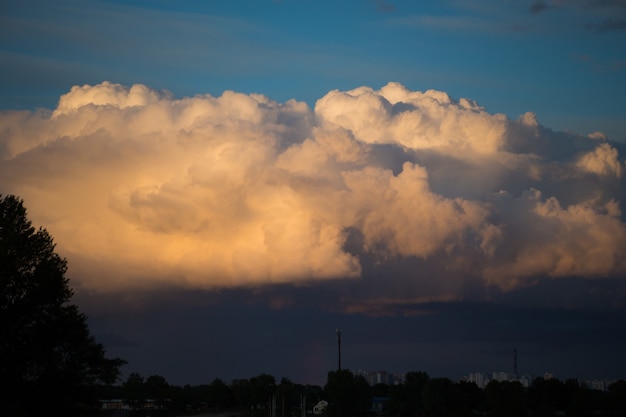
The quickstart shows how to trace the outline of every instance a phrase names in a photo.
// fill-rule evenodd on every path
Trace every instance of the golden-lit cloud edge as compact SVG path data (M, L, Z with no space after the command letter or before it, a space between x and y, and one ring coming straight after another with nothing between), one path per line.
M488 112L471 99L454 99L441 91L412 91L394 82L376 90L366 86L349 91L333 90L318 100L314 108L293 99L282 104L262 95L225 91L221 96L201 95L179 99L139 84L128 87L106 81L98 85L73 86L53 110L0 112L0 192L22 196L33 223L49 229L61 254L69 259L70 275L85 289L96 291L160 288L165 285L204 289L229 288L289 283L302 284L323 280L360 279L365 265L389 266L401 259L414 258L441 271L434 277L417 268L404 275L409 299L453 300L460 298L459 285L440 285L430 294L428 281L457 280L463 276L507 291L532 284L538 279L576 277L623 277L626 272L626 231L621 208L624 201L624 163L614 145L599 131L586 136L554 132L540 125L531 112L515 120Z

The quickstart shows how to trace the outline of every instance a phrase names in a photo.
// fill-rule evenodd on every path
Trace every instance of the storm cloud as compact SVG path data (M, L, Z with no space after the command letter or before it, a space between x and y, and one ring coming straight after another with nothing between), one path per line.
M347 91L332 90L318 100L313 109L302 101L277 102L266 96L225 91L221 96L201 95L182 98L138 84L129 87L105 81L97 85L76 86L60 98L55 110L0 112L0 191L22 197L34 224L45 226L54 238L59 252L69 260L71 278L82 288L98 292L169 287L207 289L254 287L270 284L306 285L321 280L352 280L374 288L388 286L402 289L403 299L421 302L459 299L465 283L507 291L558 278L616 278L626 276L626 226L622 209L624 202L624 161L615 144L599 131L584 135L553 131L539 123L532 112L513 120L502 114L491 114L470 98L455 99L441 91L412 91L397 83L390 83L377 90L366 86ZM400 292L379 293L382 303L397 304Z

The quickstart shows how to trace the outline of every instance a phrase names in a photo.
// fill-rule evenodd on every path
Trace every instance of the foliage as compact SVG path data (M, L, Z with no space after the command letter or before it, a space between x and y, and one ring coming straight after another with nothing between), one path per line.
M219 378L208 384L179 387L168 384L163 377L154 376L144 379L136 373L128 377L137 384L137 391L148 395L149 380L160 381L160 386L167 387L164 408L157 413L152 409L150 415L168 416L191 415L210 412L226 412L243 417L271 416L282 417L301 417L301 405L305 404L310 413L313 406L323 399L330 403L326 415L347 417L370 416L450 417L483 416L580 416L613 417L626 415L626 381L621 380L610 385L607 392L591 389L575 380L560 381L553 378L548 384L543 378L537 378L531 387L525 388L517 381L491 381L485 389L481 389L474 383L463 381L454 382L446 378L430 378L425 372L409 372L401 385L378 384L369 388L363 378L354 376L350 371L344 370L338 372L330 372L328 381L324 388L318 386L296 384L283 377L270 393L263 403L251 408L250 385L252 380L256 385L261 381L271 384L275 379L266 373L249 379L237 379L228 384ZM123 388L132 385L127 381L122 387L105 386L101 391L103 398L125 398L135 391L125 392ZM382 416L370 411L372 397L388 397ZM548 390L555 398L538 393L539 388ZM397 404L403 404L402 412L398 412ZM413 404L410 409L406 404Z
M210 409L216 412L232 407L235 403L234 393L222 379L215 378L208 387L208 405Z
M608 386L608 405L609 409L617 415L626 415L626 380L620 380Z
M423 411L422 400L422 390L429 378L428 373L421 372L408 372L405 376L404 383L400 386L390 388L390 400L388 406L388 414L401 417L406 417L416 415Z
M485 388L485 395L487 404L490 411L489 415L495 417L510 417L525 416L524 389L520 382L516 381L503 381L491 380Z
M368 382L361 376L355 376L348 370L341 369L336 371L332 371L328 373L327 383L324 388L324 393L328 402L328 415L332 417L337 416L341 417L358 416L363 415L370 407L371 397Z
M161 407L165 406L166 401L169 397L170 388L165 378L159 375L151 375L146 379L145 384L145 392L147 397L155 401L157 406Z
M125 403L133 409L137 409L142 407L147 399L147 395L144 378L140 374L136 373L131 373L125 382L122 387Z
M52 237L42 228L36 230L28 219L22 200L10 195L4 197L0 196L0 327L4 335L0 340L0 379L4 388L0 393L1 406L12 415L39 415L45 410L53 409L67 416L78 414L97 402L96 386L101 383L111 383L117 379L123 360L106 358L104 347L91 336L86 323L86 317L70 301L73 294L66 277L67 261L56 254Z
M259 375L250 379L250 403L252 407L256 409L265 407L265 406L276 389L275 377L265 373Z

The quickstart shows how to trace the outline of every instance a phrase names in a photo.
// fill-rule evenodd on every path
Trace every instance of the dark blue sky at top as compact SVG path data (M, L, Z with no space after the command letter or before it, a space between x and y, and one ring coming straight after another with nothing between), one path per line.
M600 130L619 140L624 140L625 81L626 59L624 52L626 7L622 1L527 2L499 1L469 2L463 1L423 2L401 1L284 1L182 2L148 1L4 1L1 12L0 52L4 63L0 76L2 87L1 108L54 107L59 96L76 84L95 84L105 80L127 84L141 82L158 89L167 89L179 97L205 93L218 95L224 90L261 93L280 101L294 98L312 104L330 90L354 88L363 85L378 87L395 80L416 90L439 89L455 97L469 97L495 113L504 113L513 118L532 110L543 124L556 130L568 130L584 134Z
M377 89L394 80L417 91L442 90L456 98L469 97L492 113L503 113L513 120L528 111L536 113L539 124L555 131L570 131L583 135L600 130L617 143L622 162L626 137L626 1L479 1L449 0L434 2L399 0L358 1L306 0L194 1L1 0L0 5L0 111L52 108L72 86L108 81L129 86L140 82L156 90L168 90L177 98L207 93L218 97L224 90L263 94L281 103L293 98L314 108L316 101L334 89L347 90L364 85ZM76 302L88 315L91 328L110 353L130 361L125 373L161 374L174 384L208 383L214 378L248 378L263 372L302 383L325 384L326 372L336 367L336 327L343 328L343 363L346 368L403 372L423 369L431 375L458 378L475 371L512 371L512 350L517 347L520 372L540 375L550 371L560 378L626 378L626 285L621 277L536 279L538 284L506 293L468 282L460 300L398 306L382 315L345 311L345 300L370 296L380 273L401 293L403 281L421 262L409 260L384 271L372 262L360 280L332 280L302 285L272 285L208 291L174 288L170 291L99 294L77 287Z

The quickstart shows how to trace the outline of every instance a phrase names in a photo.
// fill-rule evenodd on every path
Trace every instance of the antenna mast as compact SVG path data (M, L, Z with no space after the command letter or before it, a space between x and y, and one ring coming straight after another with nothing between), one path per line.
M338 346L338 370L341 370L341 329L337 328L336 330Z

